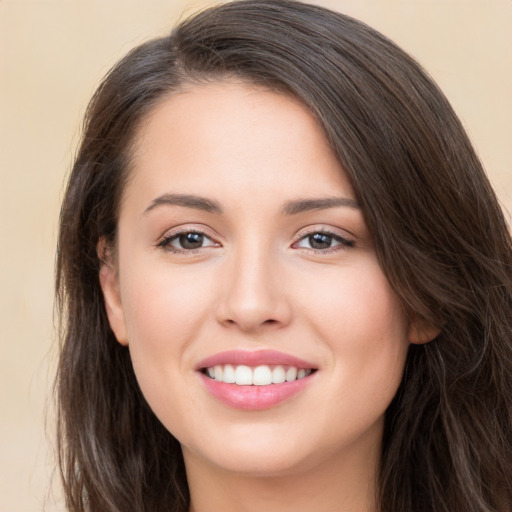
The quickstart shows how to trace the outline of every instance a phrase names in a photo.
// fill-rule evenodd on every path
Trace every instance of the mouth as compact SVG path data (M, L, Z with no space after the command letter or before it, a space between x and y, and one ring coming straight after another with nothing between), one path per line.
M273 365L260 365L253 367L246 365L221 364L213 366L205 367L200 370L204 375L216 381L239 386L266 386L291 382L302 379L317 371L315 368L304 368L295 366Z
M196 370L209 394L231 408L254 411L272 408L283 403L288 403L292 397L298 396L311 386L316 379L317 367L312 363L287 354L268 350L252 351L237 350L220 353L205 359L197 365Z

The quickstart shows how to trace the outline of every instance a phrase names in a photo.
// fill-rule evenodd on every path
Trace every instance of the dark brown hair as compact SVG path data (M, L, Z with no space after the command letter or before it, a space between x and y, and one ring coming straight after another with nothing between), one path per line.
M382 268L408 313L442 328L436 340L424 345L411 345L401 386L387 412L381 461L378 499L381 512L510 512L512 505L512 243L501 209L464 130L442 93L416 62L394 44L363 23L320 7L287 0L234 1L205 11L182 23L168 36L138 46L111 70L96 92L87 111L83 136L62 206L57 263L57 301L61 315L61 355L57 378L59 462L70 512L187 511L189 496L179 442L158 422L139 391L127 349L116 342L108 323L98 278L100 263L95 247L102 236L115 246L118 211L129 166L130 146L139 123L158 102L184 85L232 77L288 94L302 101L318 119L353 185L368 224Z

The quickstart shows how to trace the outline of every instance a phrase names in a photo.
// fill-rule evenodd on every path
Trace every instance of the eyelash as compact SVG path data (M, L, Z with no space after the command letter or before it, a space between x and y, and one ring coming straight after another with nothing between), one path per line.
M292 247L300 249L300 247L294 247L302 241L317 235L324 235L339 243L338 245L324 249L316 249L312 247L303 249L312 251L316 254L327 254L354 247L356 242L352 239L324 228L316 229L300 233L297 241L292 244Z
M327 254L345 249L355 247L355 241L349 238L325 229L317 229L310 231L300 233L296 241L292 244L292 248L299 249L304 249L312 251L316 254ZM157 243L157 247L162 248L176 254L193 254L207 247L217 247L221 245L204 231L196 229L184 229L167 234L162 240ZM195 235L199 235L210 241L209 245L191 249L177 248L171 245L174 241L185 235ZM316 249L312 247L296 247L300 242L316 235L324 235L339 243L333 247L329 247L324 249Z
M210 235L203 231L198 229L182 229L184 230L175 231L168 234L160 241L157 243L157 247L160 247L173 253L180 254L193 254L207 247L219 246L220 244L213 239ZM212 242L210 245L204 246L197 248L192 249L176 248L171 245L173 241L177 240L181 237L185 235L195 235L199 235Z

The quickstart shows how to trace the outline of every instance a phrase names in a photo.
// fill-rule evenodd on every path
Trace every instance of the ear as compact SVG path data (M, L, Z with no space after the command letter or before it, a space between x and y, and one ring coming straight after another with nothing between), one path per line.
M97 252L100 263L99 281L103 294L106 311L110 326L120 344L126 346L128 345L128 340L123 309L120 295L119 278L118 269L111 252L108 250L106 240L102 236L97 245Z
M411 344L424 344L429 342L436 338L440 332L441 328L425 319L420 318L414 315L410 323L408 334L408 338Z

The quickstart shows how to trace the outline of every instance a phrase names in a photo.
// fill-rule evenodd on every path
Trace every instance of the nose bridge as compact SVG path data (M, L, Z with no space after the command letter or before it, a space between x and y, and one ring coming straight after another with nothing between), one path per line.
M279 258L272 249L271 245L255 238L247 241L232 249L225 271L225 280L226 284L218 311L220 321L231 325L235 324L244 331L252 330L264 325L284 325L290 320L290 308L286 299L284 287L279 275Z

